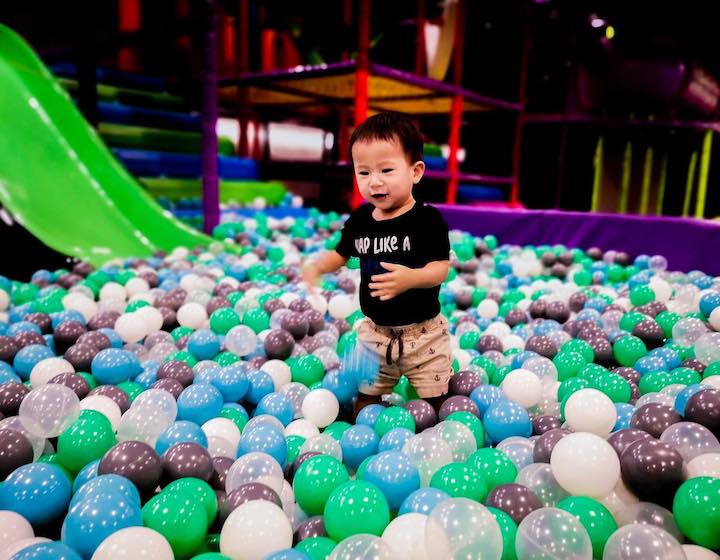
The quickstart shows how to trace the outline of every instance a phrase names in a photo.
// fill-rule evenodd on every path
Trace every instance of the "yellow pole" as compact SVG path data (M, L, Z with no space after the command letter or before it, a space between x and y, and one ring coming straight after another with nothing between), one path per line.
M688 217L689 213L689 210L693 187L695 171L698 156L697 151L694 151L691 156L689 164L683 208L682 217Z
M704 218L705 210L709 171L710 160L711 156L713 131L709 129L705 133L700 164L698 184L698 193L695 212L695 217L699 219Z
M625 148L623 162L621 186L621 192L618 213L623 214L627 214L628 201L631 177L632 159L632 145L631 141L628 141Z
M597 212L599 208L599 200L602 181L603 159L603 136L601 135L598 139L594 156L594 171L593 186L591 208L591 212Z
M653 163L653 148L650 146L646 148L645 154L642 185L640 207L640 213L644 215L648 213L649 198Z
M663 157L660 173L659 183L656 204L656 215L662 215L663 211L664 198L666 185L667 173L668 153L665 153Z

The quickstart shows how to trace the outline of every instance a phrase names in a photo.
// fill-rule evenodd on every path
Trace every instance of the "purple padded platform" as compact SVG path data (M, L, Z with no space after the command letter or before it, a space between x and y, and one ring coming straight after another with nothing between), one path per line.
M578 247L585 249L596 246L604 250L624 250L633 257L643 253L648 255L661 254L668 259L669 269L685 271L696 269L712 275L720 275L720 222L670 217L659 217L572 212L552 210L525 210L495 209L437 204L451 229L460 229L476 235L494 234L500 243L519 244L563 244L571 248Z

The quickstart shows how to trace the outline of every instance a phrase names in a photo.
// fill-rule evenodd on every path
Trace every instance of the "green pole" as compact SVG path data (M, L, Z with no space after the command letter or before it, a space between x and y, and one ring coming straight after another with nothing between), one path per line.
M599 136L594 155L594 169L593 186L591 206L591 212L597 212L599 209L599 202L602 179L603 159L603 135Z
M695 217L699 219L704 218L705 210L707 189L708 183L709 169L712 147L713 130L708 129L705 133L700 164L698 184L698 193L695 212Z
M646 148L644 161L642 185L640 207L640 213L644 215L648 213L649 198L653 163L653 148L650 146Z
M621 186L621 193L619 205L619 213L623 214L627 214L628 201L631 177L632 159L632 145L631 141L628 141L625 148L623 162Z
M664 198L666 185L667 173L668 153L665 153L663 157L660 173L658 191L656 203L656 215L662 215L663 211Z
M686 185L682 216L687 218L689 214L690 201L691 201L693 186L695 171L698 156L697 151L694 151L691 156L689 164Z

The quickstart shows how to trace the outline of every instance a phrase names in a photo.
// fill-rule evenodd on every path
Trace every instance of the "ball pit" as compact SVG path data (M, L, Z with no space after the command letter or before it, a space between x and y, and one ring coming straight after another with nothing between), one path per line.
M361 383L373 381L379 365L357 340L359 263L353 258L340 273L324 276L319 291L300 283L300 263L312 253L336 246L342 216L311 211L307 219L274 219L259 213L246 221L220 224L210 247L111 263L98 270L79 262L71 270L41 271L27 284L0 277L0 558L165 559L466 558L711 558L720 545L720 280L699 272L671 272L663 258L545 246L505 246L495 239L451 231L452 266L440 292L442 311L449 321L455 371L449 393L437 410L419 397L404 376L382 403L368 406L352 421L352 402Z

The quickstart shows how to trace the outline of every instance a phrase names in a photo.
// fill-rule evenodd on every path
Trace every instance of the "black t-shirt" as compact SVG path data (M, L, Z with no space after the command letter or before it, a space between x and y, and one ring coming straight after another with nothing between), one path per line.
M449 260L448 226L437 208L416 202L412 209L397 217L379 221L374 219L372 215L374 208L371 204L364 205L355 210L346 221L336 251L345 258L359 256L361 272L360 301L362 312L380 326L397 326L420 322L434 317L440 312L439 297L439 287L411 289L385 301L370 295L369 284L373 275L389 272L381 266L379 262L389 262L413 268L421 268L430 262Z

